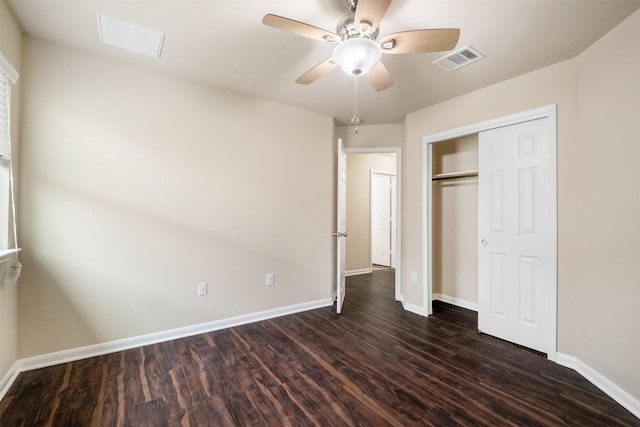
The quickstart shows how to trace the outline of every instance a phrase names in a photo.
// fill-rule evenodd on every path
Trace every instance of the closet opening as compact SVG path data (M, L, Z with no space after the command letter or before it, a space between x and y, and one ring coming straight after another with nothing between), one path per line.
M433 229L432 250L432 299L441 301L476 311L478 311L478 251L477 247L478 225L478 133L431 144L432 225Z

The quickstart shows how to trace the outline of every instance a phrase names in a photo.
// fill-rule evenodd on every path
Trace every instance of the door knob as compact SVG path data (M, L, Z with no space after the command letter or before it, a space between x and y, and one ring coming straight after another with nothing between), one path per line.
M482 239L481 242L481 243L483 246L487 246L488 245L488 241L486 239Z

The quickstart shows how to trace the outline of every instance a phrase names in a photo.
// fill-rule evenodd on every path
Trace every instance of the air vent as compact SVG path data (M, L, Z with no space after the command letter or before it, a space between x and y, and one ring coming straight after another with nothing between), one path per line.
M101 43L123 49L155 58L159 58L163 41L164 34L160 32L140 27L102 15L98 14Z
M453 71L486 57L470 46L466 46L445 56L433 62L435 64L448 71Z

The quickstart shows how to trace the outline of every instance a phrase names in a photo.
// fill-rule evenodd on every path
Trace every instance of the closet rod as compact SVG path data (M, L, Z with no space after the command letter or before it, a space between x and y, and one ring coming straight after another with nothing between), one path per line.
M432 176L432 181L450 180L455 179L467 178L474 177L478 176L478 170L473 170L471 171L467 171L448 173L436 174Z

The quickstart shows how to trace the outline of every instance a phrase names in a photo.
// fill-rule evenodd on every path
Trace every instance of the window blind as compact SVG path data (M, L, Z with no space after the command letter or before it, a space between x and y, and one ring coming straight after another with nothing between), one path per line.
M7 74L0 70L0 156L7 159L10 158L11 149L10 130L10 116L11 94L11 82L8 77Z

